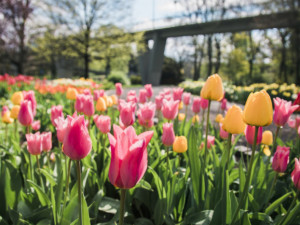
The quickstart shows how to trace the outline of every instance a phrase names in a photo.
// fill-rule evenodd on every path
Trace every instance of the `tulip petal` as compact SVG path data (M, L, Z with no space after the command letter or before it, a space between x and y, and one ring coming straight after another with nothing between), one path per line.
M137 138L137 139L141 140L139 139L145 139L145 145L147 146L151 139L154 133L153 131L147 131L145 132L144 132L138 135Z

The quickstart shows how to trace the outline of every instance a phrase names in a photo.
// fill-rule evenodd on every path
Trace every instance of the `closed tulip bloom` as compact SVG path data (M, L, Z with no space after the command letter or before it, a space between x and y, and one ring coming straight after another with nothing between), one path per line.
M196 114L200 112L201 106L201 99L200 97L196 97L193 99L192 110L195 114Z
M10 111L6 111L2 117L2 122L8 124L13 123L14 119L12 119L10 115Z
M102 90L94 90L93 94L94 92L94 100L97 101L99 97L103 97L104 95L104 90L100 89Z
M24 126L30 126L32 124L33 120L33 115L32 111L31 102L27 100L24 100L21 104L19 113L18 115L18 119L20 123Z
M32 129L36 131L38 131L40 128L40 120L36 120L38 121L33 121L31 125Z
M296 157L295 160L295 167L292 173L291 172L291 177L294 184L297 189L300 190L300 163L298 159Z
M54 127L56 126L55 121L54 123L55 119L57 119L59 117L64 117L63 112L63 107L60 105L56 105L58 106L52 106L51 109L51 121Z
M163 99L162 112L162 113L164 117L165 118L169 120L171 120L175 119L178 113L178 109L179 101L177 100L173 101L175 100L166 101L168 100Z
M178 113L178 119L179 121L183 121L185 118L185 114L183 113Z
M70 86L67 90L66 94L66 98L70 100L76 100L77 95L78 93L76 89L71 87Z
M194 115L192 118L192 123L194 124L199 122L200 120L199 116L198 115Z
M146 102L147 100L147 91L145 89L141 89L139 92L139 103L143 103L142 104Z
M137 111L138 120L139 124L144 127L149 128L151 128L154 124L153 118L150 118L152 119L146 121L143 116L140 109Z
M49 152L52 148L52 133L50 132L45 132L41 134L42 144L42 150L45 152Z
M159 95L155 97L156 110L161 110L162 107L163 97L162 95Z
M65 133L68 126L68 118L64 119L63 117L59 117L54 121L56 125L57 137L59 141L60 142L62 143L64 139Z
M18 119L18 115L20 110L20 106L18 105L14 105L11 110L10 113L10 117L14 119Z
M174 142L173 145L173 151L178 153L182 153L187 151L187 140L185 136L178 136L180 137L176 137Z
M209 76L201 90L200 94L201 98L208 99L206 100L211 100L220 101L223 97L224 94L222 81L221 77L217 74L216 74Z
M186 106L190 104L191 93L185 92L183 94L183 102L185 106L186 104Z
M172 146L174 142L175 138L175 134L173 128L173 124L171 123L164 123L163 125L162 142L164 145L168 146Z
M87 95L91 95L91 93L90 89L84 89L82 92L82 94Z
M222 127L223 126L221 122L219 125L220 129L220 137L223 139L227 139L229 135L229 133L225 131Z
M247 125L245 131L245 135L247 142L251 145L253 145L255 133L255 126ZM262 131L263 131L262 127L259 127L257 137L256 143L257 145L261 143L262 139Z
M271 131L269 130L265 130L267 131L264 131L262 135L262 139L261 143L265 145L272 145L273 143L273 135Z
M223 121L222 120L223 126L222 128L226 131L232 134L239 134L244 132L246 125L243 120L242 115L242 109L239 107L235 105L233 105L227 112Z
M116 93L116 94L119 98L121 96L123 91L122 86L122 84L120 83L116 83L115 85Z
M42 151L42 143L41 136L39 132L38 132L34 134L26 134L27 145L27 149L30 154L33 155L40 155Z
M128 92L127 96L126 101L129 102L137 103L138 101L136 94L136 92L132 90Z
M112 107L114 103L113 104L113 100L111 96L106 96L106 99L107 107Z
M286 169L289 162L289 157L290 149L289 147L285 147L277 146L277 148L273 158L272 165L273 170L279 173L281 173L285 172Z
M135 122L135 104L131 102L125 103L127 102L121 102L120 106L120 111L119 122L121 127L124 128L125 128L131 125Z
M36 114L36 110L37 104L35 97L35 95L34 91L30 90L31 91L24 92L27 94L22 93L24 94L24 100L27 100L31 102L32 112L33 114L33 118Z
M207 148L210 149L213 145L214 147L215 141L215 137L210 135L208 135L207 140ZM199 149L203 149L204 145L204 142L202 142L199 148Z
M144 87L146 91L147 98L150 99L152 97L153 93L152 84L147 84L145 85L144 86Z
M154 103L150 102L146 103L142 105L141 103L139 106L139 109L141 113L141 115L143 118L143 120L148 121L153 119L155 114L156 107Z
M277 126L284 126L288 120L290 116L298 107L297 105L292 106L292 102L289 102L284 100L277 97L278 98L273 99L274 103L274 114L273 118L274 122Z
M94 121L97 127L101 132L101 133L106 134L109 132L110 132L111 124L111 120L109 116L100 115L99 117L99 115L95 115L94 117Z
M201 107L204 111L207 107L208 108L209 101L207 99L201 98Z
M70 159L75 160L80 160L84 158L90 153L92 146L91 137L90 139L89 133L84 120L84 116L79 116L75 118L70 118L69 121L65 134L63 142L63 151Z
M222 114L217 114L216 119L215 117L215 121L218 123L222 123L220 122L224 119Z
M181 102L183 101L179 102L178 109L179 110L181 110L183 107L183 102Z
M75 105L75 109L78 113L82 113L83 111L84 105L85 95L83 94L78 94L76 98Z
M261 90L263 91L252 93L250 94L246 102L243 113L243 119L246 124L253 126L267 126L271 124L272 123L273 113L273 109L271 99L267 92L265 90Z
M179 87L178 88L174 88L173 91L173 99L175 100L179 100L181 103L182 97L182 96L184 89Z
M227 108L227 99L225 98L223 98L221 102L221 108L222 110L226 110Z
M111 95L111 98L113 102L113 105L117 105L118 103L118 97L115 95Z
M147 158L147 146L151 139L153 135L153 131L148 131L137 135L133 127L131 125L124 130L116 125L114 125L114 136L108 133L111 151L111 160L109 170L109 179L112 184L117 187L124 189L129 189L135 186L142 178L145 172L146 172L148 159Z
M99 97L96 104L96 110L102 112L106 111L107 107L105 101L103 97Z
M21 103L24 99L23 93L20 91L18 92L16 92L12 95L11 100L14 105L20 105Z
M89 117L92 117L90 116L94 115L95 111L94 106L93 96L91 95L86 95L84 99L83 106L83 114Z

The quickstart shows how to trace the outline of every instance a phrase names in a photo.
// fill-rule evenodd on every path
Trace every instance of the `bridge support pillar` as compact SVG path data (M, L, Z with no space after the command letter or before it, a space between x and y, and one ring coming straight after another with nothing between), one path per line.
M152 48L151 50L147 49L147 51L140 55L139 60L139 70L141 74L143 84L151 84L154 86L156 86L160 84L162 70L164 55L165 46L166 42L166 38L162 38L157 34L156 34L153 39L154 43Z

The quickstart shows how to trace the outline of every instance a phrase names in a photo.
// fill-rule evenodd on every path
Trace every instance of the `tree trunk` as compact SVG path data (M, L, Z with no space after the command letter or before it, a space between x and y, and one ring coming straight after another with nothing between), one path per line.
M110 58L107 58L106 61L105 74L107 78L110 73L110 68L111 70L110 63Z
M219 73L218 72L220 68L221 62L221 49L220 40L217 39L217 37L215 37L215 45L217 53L217 58L216 58L217 60L215 66L215 73Z
M249 36L250 50L250 54L251 54L248 61L249 65L249 80L252 80L253 74L253 65L255 58L255 50L253 44L252 36L252 32L250 30L248 34Z
M295 52L296 63L295 64L295 70L296 68L295 75L296 75L295 82L296 85L300 85L300 44L299 46L300 40L300 29L295 29L294 32L294 46L293 48Z
M51 56L51 69L50 67L51 73L51 78L54 79L57 77L57 73L56 66L55 57L52 53Z
M208 67L207 74L209 77L212 73L212 35L209 35L208 38L208 44L207 48L208 47L207 51L208 57Z
M84 76L85 78L89 78L89 54L90 38L90 32L89 28L88 28L85 33L85 44L84 61Z
M280 79L287 83L288 79L287 74L286 57L286 38L288 33L287 31L281 32L279 29L279 32L281 39L282 46L281 51L281 59L279 71L279 75Z

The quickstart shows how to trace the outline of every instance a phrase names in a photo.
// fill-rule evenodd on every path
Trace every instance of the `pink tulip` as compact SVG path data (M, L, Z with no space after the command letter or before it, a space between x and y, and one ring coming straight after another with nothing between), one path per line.
M130 90L127 94L127 99L126 97L127 102L130 102L137 103L138 99L137 101L136 91L132 90Z
M171 100L167 101L166 99L163 99L162 112L163 116L168 120L174 120L176 117L178 113L178 110L179 100Z
M247 125L244 134L245 132L245 136L247 141L250 145L253 145L255 133L255 126ZM257 137L256 145L260 144L262 140L262 134L263 130L262 127L259 127Z
M36 111L37 103L35 98L35 94L34 91L30 90L31 91L23 91L24 100L27 100L31 102L32 111L33 117L36 115Z
M60 142L62 143L64 139L65 133L68 126L68 118L64 119L63 117L59 117L54 121L56 125L57 137L59 141Z
M56 126L55 121L54 123L55 119L59 118L57 117L61 117L65 116L63 114L63 107L60 105L56 105L58 106L52 106L51 109L51 121L54 127Z
M227 132L222 128L222 124L221 123L219 124L220 130L220 137L223 139L227 139L229 134L227 133L229 132Z
M153 94L152 84L147 84L145 85L144 86L145 90L146 90L148 100L149 98L150 100Z
M131 125L135 122L135 104L131 102L125 103L127 102L121 102L120 105L120 111L119 122L121 127L124 128L125 128Z
M110 132L111 126L111 120L109 116L100 115L99 117L99 115L95 115L94 117L94 121L97 127L101 132L101 133L105 134L109 132Z
M95 112L94 105L93 96L91 95L86 95L83 102L83 108L82 110L83 114L89 117L91 117Z
M223 110L227 110L227 99L225 98L224 97L221 101L221 109Z
M175 140L175 136L173 128L173 124L171 123L164 123L163 126L162 143L167 146L172 146Z
M24 126L30 126L32 124L33 120L33 114L32 110L31 101L25 100L21 102L20 109L18 116L18 119L20 123Z
M183 94L183 102L185 106L186 104L186 106L190 104L190 101L191 93L185 92Z
M82 94L87 95L91 95L91 93L90 89L84 89L82 92Z
M135 130L131 125L124 130L116 125L114 125L114 136L108 133L110 143L111 153L111 161L109 171L109 179L112 184L117 187L124 189L129 189L135 186L142 178L147 168L147 146L151 139L153 135L153 131L148 131L141 134L137 136Z
M201 107L204 111L207 107L208 109L208 106L209 100L202 98L201 99Z
M274 103L274 113L273 117L274 123L278 126L283 126L288 120L290 116L298 107L297 105L292 106L292 102L289 102L284 100L277 97L278 98L273 99Z
M207 148L210 149L211 147L215 145L215 137L214 136L208 135L207 138ZM204 146L204 142L202 142L200 148L201 150Z
M300 158L299 161L296 157L295 160L295 167L292 173L291 172L291 177L294 184L297 189L300 190L300 161L299 163Z
M94 101L97 101L99 97L103 97L104 95L104 90L100 89L102 90L94 90Z
M40 124L40 120L36 120L38 121L33 121L31 125L32 129L36 131L38 131L40 129L41 125Z
M9 108L7 106L3 106L2 108L1 115L3 117L5 113L9 111Z
M147 128L151 128L154 124L153 118L150 118L152 119L146 121L143 117L140 108L137 112L138 117L138 121L140 125Z
M292 128L293 128L297 129L300 125L300 116L296 116L296 118L295 119L289 118L288 123L288 125Z
M162 107L163 97L162 95L159 95L155 97L156 110L161 110Z
M139 92L139 103L143 103L142 104L146 102L147 100L147 93L146 89L141 89Z
M143 120L147 122L148 121L152 120L154 118L156 106L154 103L150 102L149 102L147 103L146 103L142 105L140 103L139 108L140 112L143 119Z
M52 148L52 133L50 132L45 132L41 134L42 148L43 151L45 152L49 152Z
M298 130L298 134L300 138L300 127L299 125L297 132Z
M84 105L85 95L83 94L77 94L75 104L75 109L78 113L82 113L83 111Z
M192 110L195 114L198 114L200 112L201 106L201 99L200 97L196 97L193 99Z
M172 94L171 93L171 89L169 88L164 88L163 90L163 94L166 95Z
M120 83L116 83L115 85L116 93L116 94L119 98L121 96L123 91L122 86L122 84Z
M42 151L42 147L41 136L39 132L38 132L34 134L30 133L31 134L26 134L27 145L27 149L30 154L35 155L40 155Z
M63 142L63 151L70 159L75 160L80 160L84 158L90 153L92 146L91 137L90 139L89 133L84 120L84 116L78 116L77 118L73 118L69 116L68 117L68 121L69 121L65 134Z
M281 173L285 172L286 169L289 162L289 157L290 149L289 147L285 147L277 146L277 148L273 158L272 165L273 170L279 173Z
M182 99L182 96L184 89L179 87L178 88L174 88L173 91L173 99L175 100L179 100L179 103Z

